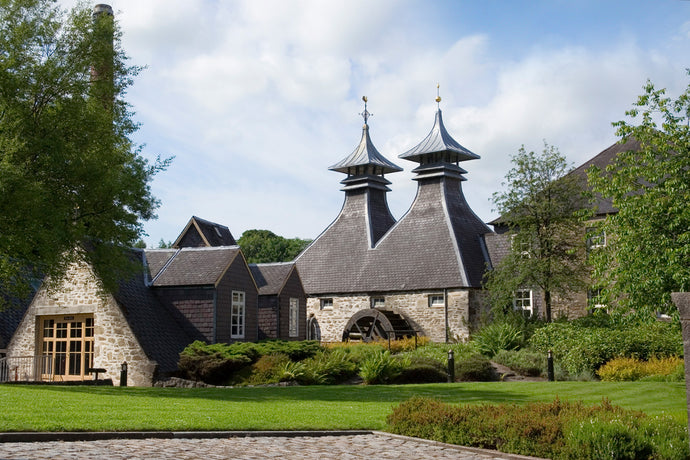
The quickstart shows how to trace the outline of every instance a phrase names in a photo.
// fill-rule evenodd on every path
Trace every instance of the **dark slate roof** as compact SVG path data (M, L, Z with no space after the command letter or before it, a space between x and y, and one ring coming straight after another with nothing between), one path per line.
M17 305L9 306L0 312L0 349L6 348L20 323L31 301L27 301Z
M458 143L447 131L443 123L441 109L439 108L436 113L434 124L429 134L418 145L398 156L401 158L420 163L436 162L436 158L443 158L443 161L451 163L481 158L480 156L470 151Z
M569 175L576 175L580 177L582 181L583 187L589 187L587 183L587 171L590 167L595 166L604 171L608 165L612 164L619 153L632 150L633 151L640 150L640 142L633 138L629 138L623 142L618 142L610 146L589 160L585 162L570 172ZM597 216L603 216L617 212L610 199L604 199L601 195L597 194L594 200L594 204ZM503 226L506 222L504 216L500 216L489 223L490 225L499 226Z
M452 140L443 127L439 111L434 131L444 142L423 142L413 157L423 162L415 179L419 181L418 194L409 212L371 245L368 220L371 207L367 201L368 195L348 192L341 212L336 219L296 260L305 291L312 295L402 291L466 287L479 287L489 259L482 235L492 232L469 208L460 186L464 170L451 162L479 157L471 153L461 155L451 144ZM447 149L434 152L434 148Z
M146 263L148 270L149 280L151 280L157 276L160 271L171 258L178 250L176 249L160 249L158 250L146 250L145 254L146 258Z
M618 154L627 151L640 151L640 142L633 138L629 138L624 142L618 142L612 145L595 156L569 173L581 176L586 182L587 178L587 171L590 167L595 166L604 171L608 165L613 163ZM617 209L613 207L610 199L604 199L598 194L594 203L597 209L597 215L603 215L616 213Z
M347 157L329 168L331 170L344 173L350 175L369 174L380 175L401 171L402 169L385 158L376 148L370 139L368 126L366 123L363 128L361 140L356 149Z
M128 279L120 282L119 289L114 297L126 318L129 325L147 356L158 363L160 372L171 372L176 370L180 352L193 340L175 320L167 309L159 303L153 292L146 284L145 273L141 272ZM143 263L143 251L133 249L133 256Z
M166 262L164 267L152 280L152 284L157 287L170 286L184 286L215 285L221 278L240 251L239 246L223 246L221 247L195 248L183 248L175 252ZM151 254L159 250L146 250L147 260Z
M177 248L185 246L190 247L185 242L187 236L190 236L190 232L197 234L191 240L197 241L198 237L201 241L193 246L197 247L202 246L212 247L225 246L233 246L237 244L236 241L230 232L227 226L221 225L192 215L192 217L174 243L172 247Z
M274 263L252 264L249 265L252 275L259 289L259 295L275 295L279 294L293 270L295 269L295 262L285 262L283 263Z

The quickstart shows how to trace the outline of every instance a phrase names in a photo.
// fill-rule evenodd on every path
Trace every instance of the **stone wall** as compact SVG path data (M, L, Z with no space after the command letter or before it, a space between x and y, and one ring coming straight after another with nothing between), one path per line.
M68 271L63 283L52 292L48 292L44 287L40 289L29 307L25 316L8 346L8 356L14 357L40 354L37 330L40 318L44 316L87 314L94 315L94 367L107 369L105 375L101 374L98 378L111 378L115 385L120 385L120 376L121 364L126 361L128 365L128 384L132 386L152 386L156 363L147 358L116 302L111 296L100 292L98 282L88 266L74 264Z
M446 342L446 309L444 305L429 306L429 295L443 295L444 291L433 291L404 292L372 295L364 294L342 296L332 295L317 297L308 297L307 302L307 316L313 315L318 322L321 333L321 340L327 342L336 342L341 341L345 327L350 318L359 311L371 308L371 299L383 297L385 304L382 308L392 310L405 318L413 329L417 330L420 336L426 336L435 342ZM482 298L470 295L471 291L466 289L456 289L446 291L448 335L450 340L465 340L469 336L470 328L470 304L474 302L473 308L478 309ZM325 298L333 299L333 308L321 309L321 300Z

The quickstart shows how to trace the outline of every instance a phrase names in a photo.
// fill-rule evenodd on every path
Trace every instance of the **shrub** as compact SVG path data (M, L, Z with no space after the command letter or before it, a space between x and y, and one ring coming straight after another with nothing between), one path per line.
M663 459L686 459L690 453L687 438L687 429L683 424L670 418L650 418L642 413L630 411L612 405L605 399L600 405L586 406L578 402L565 402L558 400L548 403L454 406L430 398L415 397L398 405L387 418L388 430L394 433L461 445L491 449L517 454L557 459L648 458Z
M593 373L606 362L619 357L629 357L647 360L654 357L682 356L682 339L678 325L658 322L641 324L622 329L611 327L583 327L574 321L569 323L553 323L537 330L530 340L530 346L543 354L552 349L556 361L560 363L567 373L573 375L585 373Z
M200 341L195 341L183 350L180 354L180 359L178 367L185 378L202 381L211 384L224 384L233 373L252 363L252 358L249 356L258 356L250 352L253 348L247 347L243 353L233 353L236 349L231 350L230 346L226 344L216 344L208 345Z
M493 361L503 365L522 375L536 377L546 373L547 363L547 357L545 354L536 352L528 349L522 349L518 350L503 350L499 352L494 356Z
M295 341L273 340L268 340L253 344L258 354L262 356L273 354L284 354L288 356L291 361L300 361L306 359L315 355L324 348L316 341ZM234 344L234 346L239 344Z
M644 361L634 358L617 358L608 362L597 370L597 374L603 381L633 381L652 376L663 377L667 377L673 374L678 375L678 368L683 368L683 359L676 357L671 357L667 358L653 358L648 361Z
M444 369L447 369L447 359L449 350L453 350L454 354L454 358L456 362L470 357L478 353L474 343L471 342L467 343L455 343L451 344L439 343L432 343L408 352L402 354L413 361L419 358L427 358L441 363Z
M515 350L521 347L523 343L524 337L522 330L517 326L509 322L495 322L489 324L481 329L473 336L473 340L479 352L487 356L492 357L502 350Z
M476 354L465 359L455 362L455 381L489 381L496 380L497 376L489 360L481 354Z
M402 369L401 373L393 381L393 383L400 384L423 383L435 383L446 382L448 378L447 367L442 363L432 358L420 356L408 357L409 365Z
M273 353L275 354L264 355L255 363L251 366L252 370L247 382L248 384L255 385L270 384L280 382L283 375L283 370L285 365L290 362L290 358L285 353Z
M406 367L406 363L400 358L392 356L388 350L369 357L361 364L359 374L365 384L384 384L392 382L401 372Z

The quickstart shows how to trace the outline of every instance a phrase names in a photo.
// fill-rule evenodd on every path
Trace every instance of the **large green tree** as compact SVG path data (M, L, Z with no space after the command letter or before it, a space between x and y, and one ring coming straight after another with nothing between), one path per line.
M644 92L626 114L630 120L614 123L623 142L632 137L641 143L639 150L620 153L615 161L603 171L593 167L589 175L593 190L610 199L619 212L608 217L602 225L608 236L606 247L592 253L596 275L604 289L611 307L619 306L625 315L633 311L650 318L655 312L676 311L671 307L670 292L690 290L690 84L676 100L667 97L664 89L658 89L650 82L646 82Z
M139 69L129 65L120 44L120 33L112 16L104 13L95 18L90 8L81 6L67 13L50 0L0 0L0 290L0 300L25 295L31 278L46 277L58 282L71 262L82 260L92 264L107 288L113 288L118 278L131 268L122 247L132 245L142 234L142 222L153 217L159 202L151 195L150 182L154 174L167 166L168 160L148 163L130 139L138 127L123 96Z
M527 152L523 146L512 158L513 167L507 174L503 183L505 190L494 193L492 200L501 216L501 225L507 226L511 241L509 253L487 275L485 285L489 291L494 311L503 311L511 305L516 291L526 289L538 290L543 295L544 317L550 322L554 294L568 296L571 292L582 290L587 283L588 268L584 257L584 238L582 221L587 204L583 191L583 177L568 173L571 169L565 158L556 148L545 143L542 153Z
M239 239L238 244L249 263L285 262L293 260L311 241L297 238L287 239L268 230L246 230Z

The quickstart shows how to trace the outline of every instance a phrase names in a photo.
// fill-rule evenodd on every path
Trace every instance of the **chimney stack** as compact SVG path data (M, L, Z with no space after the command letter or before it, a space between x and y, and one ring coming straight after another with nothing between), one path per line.
M107 4L98 4L94 6L92 15L93 23L93 35L92 52L91 79L93 95L103 103L104 107L108 109L112 108L115 95L114 88L114 49L113 45L114 33L114 16L112 7Z

